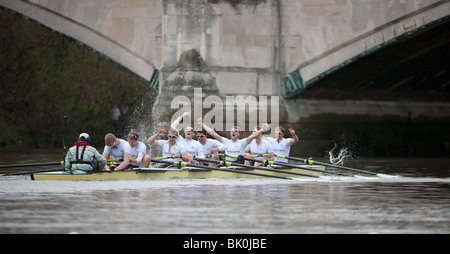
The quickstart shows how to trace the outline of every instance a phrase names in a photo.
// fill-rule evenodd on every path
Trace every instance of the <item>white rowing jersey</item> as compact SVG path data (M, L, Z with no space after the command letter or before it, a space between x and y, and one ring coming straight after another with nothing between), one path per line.
M207 138L209 139L206 139L205 143L203 144L200 143L201 147L202 146L204 154L207 155L211 155L211 149L215 148L219 148L219 151L225 151L226 149L226 145L225 145L220 142L216 140L211 139ZM216 154L218 154L218 152L213 153Z
M246 148L248 144L247 142L247 138L241 139L234 141L231 140L224 137L222 137L221 142L221 143L225 144L227 148L226 147L225 154L228 155L232 155L237 157L237 156L241 155L243 156ZM232 161L236 161L236 158L228 157L227 160Z
M131 165L136 166L140 166L140 162L141 163L143 158L146 154L146 146L143 142L139 141L138 141L136 146L135 147L131 147L130 145L130 158L136 158L137 163L131 163Z
M185 139L183 138L180 136L178 136L177 143L180 138L181 137L182 142L182 143L185 147L186 151L189 155L193 155L200 158L205 158L204 150L203 149L201 145L198 141L190 139L190 140Z
M178 134L177 143L179 143L183 144L186 150L186 154L193 155L200 158L205 158L205 155L203 149L201 145L198 141L191 139L189 140L182 137L179 132L177 128L183 118L180 116L172 123L170 127L175 130L176 130Z
M265 140L261 140L260 144L257 144L256 140L251 140L253 141L249 144L247 146L245 150L246 151L251 154L257 156L257 159L262 159L266 160L270 158L267 156L262 156L260 155L274 153L273 147L272 147L271 143Z
M179 142L175 142L175 143L169 151L170 146L169 144L169 140L158 140L158 146L162 149L163 157L171 157L177 154L183 155L182 154L182 153L186 152L184 145ZM173 161L171 162L177 161L181 161L181 158L177 158L173 159L167 159L167 161Z
M105 146L104 149L103 153L109 154L110 155L115 159L123 160L125 154L130 154L130 147L128 142L122 139L118 139L119 141L119 145L118 143L117 148L112 148L108 146ZM122 163L120 162L114 162L114 164L118 165Z
M276 157L276 155L286 156L290 156L289 155L291 147L290 140L293 140L290 138L283 138L278 142L275 138L269 137L267 139L271 144L272 145L275 156L275 160L277 162L288 163L288 160L284 158L282 158Z

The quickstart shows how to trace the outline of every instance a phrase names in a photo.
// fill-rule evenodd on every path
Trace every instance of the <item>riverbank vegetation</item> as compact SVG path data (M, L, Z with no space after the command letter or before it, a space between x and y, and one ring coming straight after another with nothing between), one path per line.
M67 132L69 146L75 140L82 131L90 134L95 145L102 146L105 133L114 132L120 135L127 131L124 126L129 124L129 116L135 114L149 115L150 110L154 91L145 80L71 39L55 33L44 27L22 17L0 9L0 90L2 97L0 104L0 147L29 146L43 148L62 147L64 115L68 117ZM121 111L121 119L117 123L112 121L112 109L116 104ZM150 107L145 107L146 102ZM126 116L124 111L128 112Z

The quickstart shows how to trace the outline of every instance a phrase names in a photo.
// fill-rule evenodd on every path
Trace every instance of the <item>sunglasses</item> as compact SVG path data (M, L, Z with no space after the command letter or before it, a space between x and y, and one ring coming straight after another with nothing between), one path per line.
M168 135L169 138L177 138L177 136Z
M132 137L130 138L138 139L138 137L136 135L132 134L128 134L127 137Z
M197 138L201 138L205 137L205 135L197 135Z
M279 132L275 132L275 135L281 135L285 133Z
M236 129L232 129L232 130L229 131L231 132L238 132L240 131Z

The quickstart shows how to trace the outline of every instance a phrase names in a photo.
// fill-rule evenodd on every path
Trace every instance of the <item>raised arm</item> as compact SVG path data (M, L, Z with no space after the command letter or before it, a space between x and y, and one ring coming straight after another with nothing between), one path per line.
M147 143L152 146L157 146L158 144L157 139L159 136L163 136L165 135L165 131L166 130L162 129L152 136L147 140Z
M266 123L265 123L261 125L261 129L257 131L252 133L248 138L247 136L247 142L248 144L252 142L251 141L260 135L262 135L262 134L270 129L270 126Z
M292 139L288 142L292 145L293 145L299 141L298 136L296 134L295 130L291 128L289 128L289 130L292 136Z
M182 120L186 117L191 115L191 113L189 112L185 112L180 116L170 125L171 129L173 129L177 130L177 128L181 121Z
M198 124L204 129L205 129L207 133L218 141L221 142L222 138L219 134L216 133L213 129L209 127L204 123L202 118L198 118L200 119L197 119Z

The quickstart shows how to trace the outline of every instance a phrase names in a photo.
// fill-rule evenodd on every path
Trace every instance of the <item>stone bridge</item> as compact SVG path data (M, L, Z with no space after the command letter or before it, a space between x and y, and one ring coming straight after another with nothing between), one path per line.
M391 75L396 69L386 72L373 64L402 66L415 58L411 51L391 58L377 53L401 41L408 41L439 25L448 23L450 0L195 0L0 0L0 6L21 15L82 43L156 85L159 77L161 90L166 76L175 69L178 59L186 51L196 47L203 58L211 75L215 77L220 93L224 95L279 95L293 122L301 115L318 112L333 112L356 113L351 106L357 101L361 114L382 108L393 114L403 114L408 104L398 106L398 97L372 98L373 89L364 89L372 83L383 82L382 76ZM439 64L429 75L446 77L439 85L444 108L441 104L433 106L412 98L415 108L421 108L425 111L450 113L449 98L448 64ZM424 36L421 46L435 50L447 48L442 54L448 62L448 33L441 32L438 40ZM348 70L359 79L366 78L364 82L349 86L343 81L339 82L333 77ZM386 92L417 80L409 74L394 81L383 81L391 85L380 89ZM367 79L367 69L348 69L357 65L371 66L370 71L381 74ZM386 61L371 61L378 58L390 58ZM361 90L368 92L355 94L351 91ZM336 83L343 86L336 89ZM414 48L416 54L421 49Z

